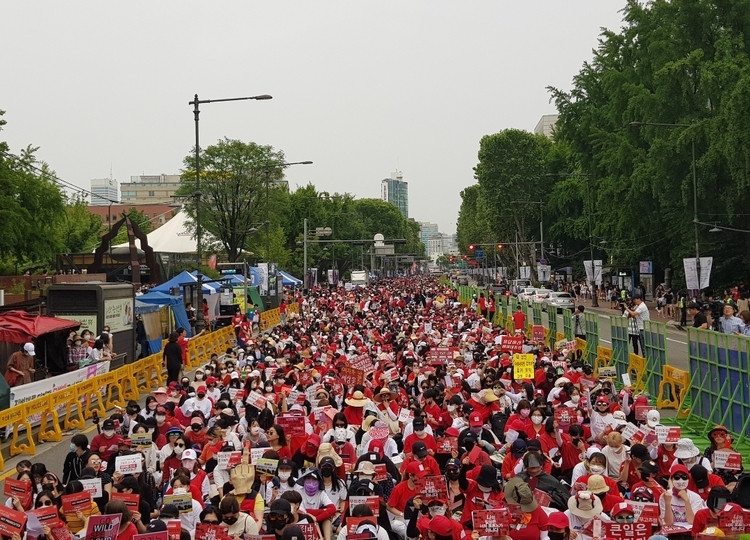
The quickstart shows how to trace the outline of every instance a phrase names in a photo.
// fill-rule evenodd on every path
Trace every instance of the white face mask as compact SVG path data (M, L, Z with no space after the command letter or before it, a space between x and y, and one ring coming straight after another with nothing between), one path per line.
M578 403L580 399L580 396L578 395L575 395L571 396L571 401L574 403Z
M114 430L104 430L102 432L105 437L112 437L114 434Z
M183 487L179 487L181 488L174 488L173 490L174 494L179 495L185 494L187 493L187 489Z
M490 493L492 490L492 488L479 485L477 485L480 491L481 491L484 493Z
M175 446L174 449L175 454L178 456L179 456L183 453L184 449L183 447L179 447Z
M687 489L689 484L689 480L673 480L672 483L674 488L678 490L678 491Z
M155 415L155 420L156 418L157 422L163 422L166 420L166 416L164 415Z
M250 430L251 435L255 436L259 434L260 432L260 428L257 426L252 426Z
M346 428L343 428L339 427L334 429L334 436L337 441L344 441L346 438Z
M203 380L203 374L199 373L198 372L195 376L195 381L196 379L198 381Z
M444 506L437 506L433 507L429 507L429 512L431 516L444 516L446 511L446 510Z
M604 471L604 467L599 465L592 465L589 467L592 474L596 474L601 475Z
M279 479L282 481L286 481L290 478L291 474L291 472L289 471L279 471L278 474Z
M182 465L187 469L192 471L196 463L196 461L191 459L186 459L182 460Z
M541 416L535 415L531 417L531 420L534 425L539 425L542 423L543 419L543 417Z

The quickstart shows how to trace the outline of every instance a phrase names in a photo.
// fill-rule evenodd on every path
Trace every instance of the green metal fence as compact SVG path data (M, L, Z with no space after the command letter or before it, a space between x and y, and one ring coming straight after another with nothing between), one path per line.
M599 344L599 326L598 328L599 316L597 313L584 313L586 336L586 340L587 344L586 347L587 354L586 359L589 364L593 366L597 356L597 348Z
M657 396L659 392L659 388L662 378L663 368L667 363L667 347L666 324L662 322L646 320L644 324L643 338L644 348L643 354L647 361L646 385L651 396Z
M563 329L565 336L566 340L570 341L574 339L573 323L572 318L572 314L570 310L563 310Z
M533 322L534 325L542 325L542 304L538 302L533 302L532 306Z
M626 317L612 315L610 318L610 324L612 347L612 357L619 376L627 372L629 361L629 352L628 347L629 343L628 330L628 321Z
M558 317L556 308L549 308L548 306L547 314L549 333L549 338L548 343L551 349L553 349L556 338Z
M505 323L509 314L509 302L507 297L504 294L501 299L501 315L502 317L501 322L502 326L505 326Z
M528 301L524 300L522 300L520 304L521 304L522 311L524 314L527 322L531 320L530 306Z

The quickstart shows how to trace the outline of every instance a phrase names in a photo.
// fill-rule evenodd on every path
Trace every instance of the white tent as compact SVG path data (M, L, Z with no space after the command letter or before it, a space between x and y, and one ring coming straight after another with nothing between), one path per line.
M187 227L187 221L189 217L185 210L181 209L178 213L163 225L147 235L148 242L153 251L159 253L197 253L197 243L192 233ZM127 242L113 247L128 247ZM135 243L140 250L140 240L136 238Z

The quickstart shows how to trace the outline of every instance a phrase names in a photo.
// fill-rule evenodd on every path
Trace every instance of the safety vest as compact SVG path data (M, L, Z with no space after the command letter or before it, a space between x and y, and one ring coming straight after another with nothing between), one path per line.
M620 294L621 294L621 297L624 301L626 298L626 294L627 294L625 289L623 289Z
M678 307L681 309L685 307L685 301L684 297L681 297L678 302Z

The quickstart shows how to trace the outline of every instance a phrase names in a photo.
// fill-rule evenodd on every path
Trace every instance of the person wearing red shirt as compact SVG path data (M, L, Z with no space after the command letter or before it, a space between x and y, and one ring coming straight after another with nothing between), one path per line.
M658 467L654 461L648 460L642 463L638 469L640 477L640 481L630 484L631 499L635 500L636 496L646 497L648 495L651 499L647 502L654 502L658 503L664 488L655 480L658 472Z
M423 409L427 416L427 421L433 430L437 430L440 425L442 413L442 409L436 404L435 400L439 392L435 389L431 388L424 392L424 404Z
M468 486L465 492L465 500L462 512L461 523L465 526L472 518L472 512L475 510L482 510L500 507L505 498L497 478L497 471L493 465L482 465L476 480L467 479ZM462 462L462 467L460 474L465 478L468 463L465 458Z
M441 471L436 459L429 455L427 447L423 441L419 440L412 444L412 454L405 457L402 465L400 471L402 475L407 471L410 464L413 463L417 463L421 468L427 472L427 475L440 475Z
M418 441L422 441L426 447L429 455L434 456L437 451L437 445L434 436L426 432L424 418L418 417L412 421L413 430L415 430L404 440L403 451L406 455L412 453L413 444Z
M664 443L659 445L657 452L657 457L656 462L659 468L659 477L665 479L669 479L671 475L670 467L675 460L676 444L668 444Z
M473 413L478 414L481 416L483 424L488 423L492 415L496 412L501 412L500 406L496 403L499 399L492 389L483 389L478 392L475 397L469 398L466 402L473 407Z
M515 467L527 451L526 441L522 439L518 439L512 443L510 450L506 455L502 462L501 473L504 480L507 481L515 476Z
M98 434L92 439L90 447L99 454L102 461L109 461L112 455L118 451L118 446L123 440L122 436L115 432L115 425L113 420L108 419L103 422L102 427L102 432Z
M574 424L569 427L568 433L565 433L556 426L556 439L561 457L561 473L569 479L571 478L573 468L581 461L580 456L586 452L587 448L584 437L584 430L579 424Z
M690 476L688 489L697 493L705 501L707 501L711 490L715 487L727 487L720 476L708 472L706 468L701 465L697 464L690 469Z
M740 505L731 502L731 493L726 487L718 486L711 489L707 498L706 508L703 508L695 512L692 525L692 534L694 538L709 527L719 527L719 519L724 515L739 513L743 513L743 509ZM730 534L730 532L723 528L723 533Z
M395 486L388 500L387 506L387 510L393 514L398 518L403 518L407 502L419 493L416 488L415 481L417 478L421 478L427 475L427 470L419 463L412 460L403 471L405 481L403 480ZM360 462L360 468L362 468L363 464L368 462Z
M201 335L205 332L205 328L200 332L194 336L190 338L187 337L185 328L181 327L177 329L178 337L177 342L180 347L182 351L183 362L187 367L188 363L187 353L189 341Z
M504 492L507 501L512 504L519 504L524 515L524 526L518 529L511 526L511 529L508 535L512 540L536 540L545 536L543 533L547 531L548 527L548 518L546 513L536 500L533 492L529 485L521 478L515 478L506 484Z
M525 399L521 399L517 404L515 413L509 417L505 427L505 434L512 426L516 426L520 428L520 424L524 425L522 429L518 429L515 427L512 428L517 431L525 431L532 426L529 416L530 416L531 406L529 401Z
M525 327L526 316L525 316L520 305L518 305L515 312L512 317L514 321L514 329L516 332L520 331L524 331Z
M641 474L640 467L646 462L650 460L650 456L647 447L639 442L631 446L630 451L621 465L619 472L618 483L627 487L626 491L630 491L632 486L641 481Z
M243 317L239 309L237 309L235 314L232 318L231 323L235 331L236 337L239 337L241 323L243 322Z

